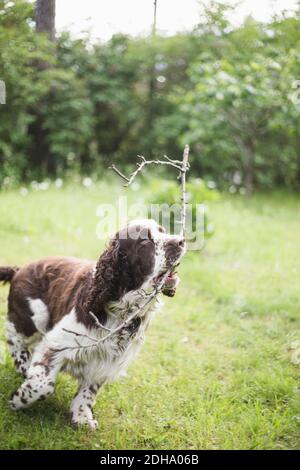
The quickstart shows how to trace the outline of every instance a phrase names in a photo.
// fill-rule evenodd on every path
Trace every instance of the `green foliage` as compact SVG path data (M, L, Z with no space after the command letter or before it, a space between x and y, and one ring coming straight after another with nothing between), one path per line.
M87 143L93 136L93 128L94 122L92 105L89 99L88 93L84 83L77 77L72 70L54 69L48 70L48 79L50 83L50 93L48 97L47 107L44 118L44 128L47 133L50 150L57 158L58 165L63 169L73 165L77 162L80 169L80 158L86 149Z
M148 190L149 200L153 203L161 204L166 203L170 205L176 202L180 202L181 192L180 185L174 181L167 180L162 183L161 179L156 178L150 180L147 188ZM219 197L218 191L216 190L213 181L207 182L199 178L190 178L187 183L187 203L199 204L217 200Z
M197 211L201 211L204 216L203 227L205 236L210 236L213 232L213 226L209 219L207 203L209 202L218 200L219 196L218 191L214 187L214 182L207 182L199 178L188 179L187 185L186 198L188 210L191 211L192 217L192 229L196 230L196 221ZM161 206L158 215L160 222L168 214L170 214L169 208L170 208L175 204L180 204L181 192L180 185L174 181L167 180L162 183L161 179L151 179L148 185L147 198L149 201L149 212L153 203ZM171 213L171 230L172 232L176 231L175 213Z
M32 29L33 13L32 5L23 0L14 1L0 0L0 79L5 82L7 98L6 105L0 105L0 183L6 176L19 180L23 178L26 167L26 155L30 146L30 138L28 134L28 128L32 120L31 108L35 106L47 87L43 82L42 74L35 67L35 61L43 59L51 61L51 46L42 38L35 35Z
M300 16L299 11L292 17L276 16L268 25L248 18L240 27L233 29L227 18L229 7L221 3L208 2L197 27L192 32L169 37L133 38L118 33L109 42L91 44L85 39L73 39L66 33L60 34L54 46L43 36L35 34L33 4L25 0L0 0L0 79L5 81L7 90L7 104L0 107L0 182L15 181L62 174L66 171L102 173L111 161L123 166L135 161L137 153L147 156L160 156L165 153L178 159L186 142L191 145L191 159L194 175L216 181L220 187L230 186L232 191L251 192L253 187L298 186L300 182L299 133L300 125ZM45 146L38 146L42 139Z
M198 59L189 68L189 76L192 87L187 93L185 87L177 91L176 96L186 128L181 138L182 143L187 141L192 144L195 164L206 174L212 174L219 180L229 180L238 186L245 185L248 193L252 190L253 185L271 186L277 183L297 184L299 180L300 164L297 141L300 121L300 104L297 91L300 68L296 59L300 53L299 41L294 44L292 35L281 42L284 27L289 20L282 19L273 30L272 25L262 25L249 18L242 27L223 36L221 43L226 49L224 54L200 52ZM286 37L291 32L285 30ZM298 17L298 28L300 25L300 17Z

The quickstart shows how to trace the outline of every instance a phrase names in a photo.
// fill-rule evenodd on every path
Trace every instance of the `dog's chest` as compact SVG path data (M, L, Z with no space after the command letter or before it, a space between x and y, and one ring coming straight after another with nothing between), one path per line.
M144 311L139 311L139 315L126 324L122 329L114 334L104 342L99 342L98 346L88 351L84 350L66 363L65 370L81 380L85 380L100 383L104 381L112 381L125 373L128 366L138 353L145 340L145 333L151 320L159 306L158 300L154 299L147 307ZM105 326L112 330L119 326L122 312L126 311L123 304L112 304L108 322Z

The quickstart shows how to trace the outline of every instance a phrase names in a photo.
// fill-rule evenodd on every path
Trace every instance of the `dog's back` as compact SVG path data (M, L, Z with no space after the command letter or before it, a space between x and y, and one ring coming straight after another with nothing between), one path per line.
M15 267L0 267L0 281L11 283L8 300L8 320L13 323L18 332L28 337L41 330L41 316L43 316L43 326L46 330L50 329L65 315L71 311L74 306L79 287L87 278L90 275L95 263L88 261L70 257L50 257L31 263L21 268Z

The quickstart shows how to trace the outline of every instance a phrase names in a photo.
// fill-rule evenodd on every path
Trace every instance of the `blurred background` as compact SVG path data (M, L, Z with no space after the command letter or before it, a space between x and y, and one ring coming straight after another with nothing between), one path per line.
M0 185L5 187L34 179L61 177L69 173L101 175L111 161L124 165L135 161L136 155L157 156L165 153L177 158L186 142L190 144L193 175L215 182L219 187L251 194L254 188L297 187L300 181L299 139L300 99L300 7L297 1L263 1L259 3L249 0L234 6L233 2L150 0L137 0L102 2L88 1L71 3L64 0L18 1L0 0L0 79L6 83L6 104L0 106Z
M175 173L151 167L128 188L108 167L112 162L129 175L140 153L149 159L167 156L180 159L186 142L191 146L187 191L188 202L204 208L205 245L201 251L188 252L179 269L181 280L175 299L165 299L166 307L149 328L147 340L139 358L129 369L127 378L104 389L94 411L101 425L95 434L69 427L68 408L77 384L61 374L54 396L18 415L9 411L7 399L20 382L4 344L4 329L8 288L0 288L0 447L8 449L300 449L300 396L299 377L300 355L300 263L299 252L300 228L300 3L296 1L247 0L238 3L189 0L75 0L0 0L0 203L0 205L0 265L18 265L50 255L67 255L97 259L106 242L97 238L96 228L103 216L103 203L116 206L119 196L127 196L129 204L175 203L181 195Z

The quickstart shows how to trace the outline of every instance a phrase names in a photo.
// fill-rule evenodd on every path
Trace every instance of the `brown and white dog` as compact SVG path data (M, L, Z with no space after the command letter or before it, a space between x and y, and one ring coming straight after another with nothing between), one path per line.
M78 379L79 387L71 406L72 423L77 424L87 424L92 428L98 426L91 412L99 388L105 383L113 380L124 373L129 363L133 359L143 343L146 329L159 304L157 296L128 323L105 341L95 344L95 339L100 339L123 323L133 310L144 304L145 294L152 292L164 273L179 261L185 250L184 240L176 236L166 234L164 229L151 220L143 220L130 223L113 237L97 263L68 257L47 258L21 267L0 267L0 281L11 283L8 300L7 342L17 370L24 375L25 381L10 399L10 405L13 410L25 408L53 393L56 378L60 370L67 371ZM176 274L167 276L162 293L173 297L178 281Z

